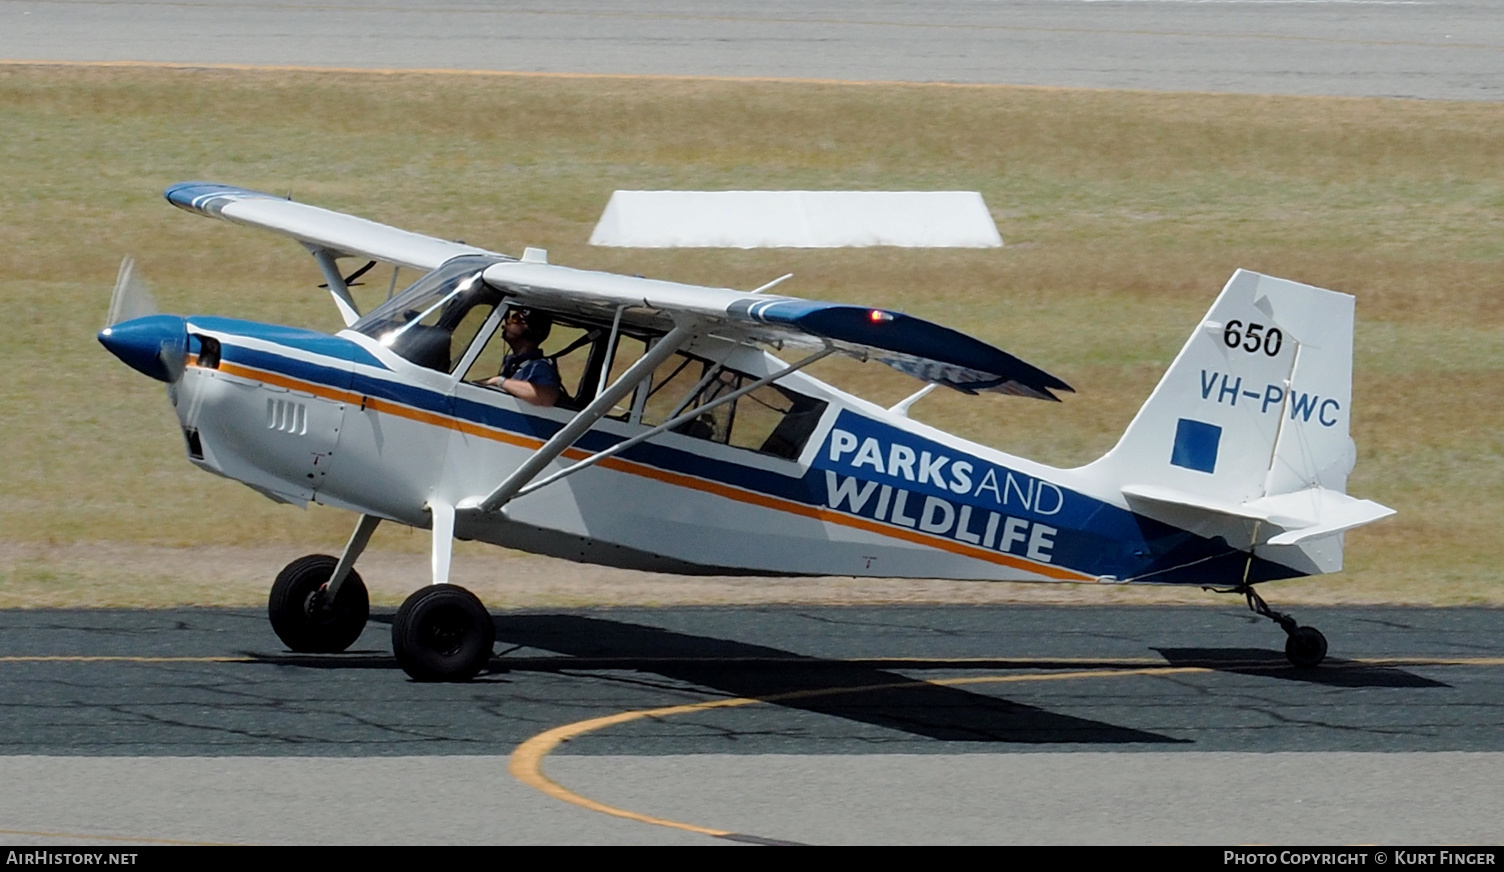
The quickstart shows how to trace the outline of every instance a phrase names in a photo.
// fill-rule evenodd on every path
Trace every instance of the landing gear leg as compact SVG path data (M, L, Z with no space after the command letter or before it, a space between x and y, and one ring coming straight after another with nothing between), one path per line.
M1245 593L1250 610L1277 622L1287 634L1285 652L1292 665L1302 668L1313 668L1320 664L1327 654L1328 644L1323 634L1313 627L1299 625L1291 615L1272 610L1250 584L1238 592Z

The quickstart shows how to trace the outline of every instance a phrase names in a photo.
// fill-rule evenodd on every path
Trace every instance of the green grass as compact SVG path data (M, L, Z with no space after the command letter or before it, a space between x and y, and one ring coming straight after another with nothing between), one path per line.
M506 252L542 245L557 263L749 289L790 270L789 294L890 306L965 329L1065 378L1081 392L1060 405L935 393L915 407L915 417L988 444L1060 466L1084 463L1109 448L1231 271L1241 266L1355 294L1359 299L1353 432L1361 454L1351 491L1399 508L1399 517L1350 536L1349 573L1284 588L1317 599L1504 603L1497 519L1504 516L1504 104L1161 94L991 87L826 85L799 83L0 66L0 293L9 305L0 358L10 384L0 396L0 543L140 542L159 546L295 544L326 551L344 542L351 520L336 511L286 509L188 466L160 387L120 365L95 342L120 257L132 254L164 310L221 314L332 329L339 323L312 262L292 242L173 210L159 195L166 184L195 178L235 183ZM1001 250L641 251L591 248L584 241L615 188L979 189L1009 245ZM841 386L890 404L918 386L882 368L833 361L819 371ZM0 579L0 606L19 578L42 579L46 566ZM413 549L412 537L381 533L377 547Z

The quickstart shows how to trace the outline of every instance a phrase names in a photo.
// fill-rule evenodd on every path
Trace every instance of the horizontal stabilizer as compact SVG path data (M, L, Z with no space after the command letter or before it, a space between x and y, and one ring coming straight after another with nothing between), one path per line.
M188 211L245 225L266 229L295 239L312 248L325 250L337 257L355 256L427 271L458 255L492 253L476 247L414 233L361 218L292 201L282 197L228 185L202 182L186 182L166 188L165 197L173 204Z
M1286 532L1271 538L1269 545L1293 545L1353 529L1395 514L1395 510L1371 500L1360 499L1321 487L1263 498L1252 504L1269 513L1272 520L1286 527ZM1311 519L1303 526L1291 525L1303 519Z
M1271 545L1294 545L1350 530L1395 514L1395 510L1372 501L1355 498L1344 493L1324 488L1313 488L1266 497L1241 503L1220 502L1204 496L1155 485L1131 485L1121 488L1125 496L1167 505L1262 522L1282 530L1266 542Z

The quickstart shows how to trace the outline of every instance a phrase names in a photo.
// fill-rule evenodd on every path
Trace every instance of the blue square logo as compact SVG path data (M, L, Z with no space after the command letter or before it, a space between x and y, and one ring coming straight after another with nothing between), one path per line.
M1179 419L1170 464L1207 473L1214 473L1222 429L1218 426L1188 419Z

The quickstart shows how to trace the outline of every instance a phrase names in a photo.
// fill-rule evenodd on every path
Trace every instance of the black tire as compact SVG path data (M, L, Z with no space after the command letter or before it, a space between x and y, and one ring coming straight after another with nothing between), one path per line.
M1313 668L1320 664L1327 654L1328 644L1323 634L1312 627L1299 627L1287 637L1286 654L1289 661L1295 666L1301 668Z
M393 651L398 664L416 682L461 682L470 680L488 665L495 642L495 624L482 602L467 589L453 584L439 584L420 589L407 598L399 609L392 626Z
M319 590L331 577L338 562L336 558L326 555L310 555L289 563L278 576L271 589L268 605L270 622L276 634L291 651L302 653L337 653L348 649L361 635L369 615L369 596L362 579L353 569L340 587L338 597L332 605L323 602Z

